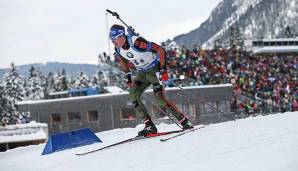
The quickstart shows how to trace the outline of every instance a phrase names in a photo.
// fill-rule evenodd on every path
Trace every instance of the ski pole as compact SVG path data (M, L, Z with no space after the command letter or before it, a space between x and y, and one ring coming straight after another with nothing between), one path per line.
M212 105L206 102L204 102L200 99L198 97L198 99L201 103L205 103L212 108L223 115L225 117L228 119L233 119L231 120L235 121L234 117L232 118L227 118L226 114ZM172 81L171 80L167 80L169 81L175 86L179 88L185 97L187 97L185 91L184 93L184 89L179 85L178 85Z
M212 105L206 102L206 100L204 100L204 101L199 98L198 99L201 103L205 103L209 106L215 110L220 113L228 119L233 119L231 120L235 121L234 117L232 118L227 118L225 113L218 109ZM185 97L186 97L186 93L185 93L183 88L179 85L174 82L175 81L169 80L172 84L180 89ZM191 78L189 78L193 80L195 79Z
M167 116L168 116L168 118L180 128L183 129L169 114L169 113L160 108L159 106L154 104L155 103L152 103L153 107L157 108L158 110ZM145 99L149 100L149 96L148 98L146 94L144 94Z
M124 24L127 28L127 30L128 28L130 32L131 31L134 35L139 36L139 34L135 32L135 31L131 26L127 26L129 25L127 24L122 20L117 12L114 12L108 9L105 10L112 15L113 16L114 16Z
M168 116L168 118L180 128L183 129L169 114L169 113L160 108L159 106L154 104L155 103L152 103L153 107L154 107L161 112L167 116ZM143 93L144 98L149 101L151 101L149 97L148 97L146 93Z

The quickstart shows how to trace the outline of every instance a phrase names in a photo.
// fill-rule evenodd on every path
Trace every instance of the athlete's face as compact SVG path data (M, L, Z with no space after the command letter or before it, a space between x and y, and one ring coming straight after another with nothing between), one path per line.
M120 36L118 37L114 40L112 40L113 44L117 47L120 48L124 46L122 45L124 45L126 40L125 36Z

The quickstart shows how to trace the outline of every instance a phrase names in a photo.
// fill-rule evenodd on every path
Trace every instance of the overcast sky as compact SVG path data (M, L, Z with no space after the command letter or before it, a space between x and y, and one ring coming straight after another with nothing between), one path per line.
M150 0L146 1L134 0L49 0L0 0L0 68L7 68L12 61L18 65L34 63L43 63L50 61L97 64L97 57L100 52L108 51L106 17L109 25L120 22L110 15L106 15L105 9L109 9L117 12L124 21L131 25L144 37L148 40L158 43L179 34L188 32L196 28L209 16L211 12L221 0L210 0L206 1L190 0Z

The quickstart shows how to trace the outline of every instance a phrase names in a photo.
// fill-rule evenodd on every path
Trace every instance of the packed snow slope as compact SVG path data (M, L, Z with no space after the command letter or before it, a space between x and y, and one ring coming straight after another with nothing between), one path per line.
M263 116L252 117L235 121L209 125L202 129L182 136L163 143L160 142L158 137L142 140L101 151L84 156L76 156L75 154L104 146L136 135L138 130L142 128L142 125L132 128L118 129L95 134L105 143L98 143L82 147L67 150L43 156L41 154L45 144L16 148L0 154L0 162L1 168L7 171L13 170L17 171L30 170L30 171L37 170L48 171L59 170L83 170L120 171L173 171L177 170L186 171L290 171L298 171L298 112L289 112L287 113ZM176 125L168 125L162 124L158 126L159 130L171 130L176 129Z

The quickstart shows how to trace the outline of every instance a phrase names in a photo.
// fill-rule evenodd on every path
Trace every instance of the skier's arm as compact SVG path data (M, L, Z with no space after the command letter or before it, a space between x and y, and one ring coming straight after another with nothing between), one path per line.
M130 72L129 62L123 57L119 54L116 48L115 49L115 60L116 58L119 63L121 67L122 71L124 71L126 73Z
M132 79L131 73L130 71L129 62L119 54L116 52L117 57L121 67L121 68L125 73L126 82L125 80L126 84L127 82L128 87L133 87L135 85Z
M160 46L153 42L152 41L151 50L152 51L156 53L160 55L158 55L160 58L160 68L162 69L166 69L166 63L165 59L166 61L166 56L165 56L166 54L165 49Z
M162 81L167 81L168 79L168 74L166 66L166 60L165 62L166 56L165 57L166 53L164 49L165 48L163 48L160 46L154 43L152 43L152 49L153 53L155 51L158 55L159 53L160 61L160 73Z
M126 73L130 72L129 64L127 60L124 58L120 56L119 58L119 62L122 70Z

